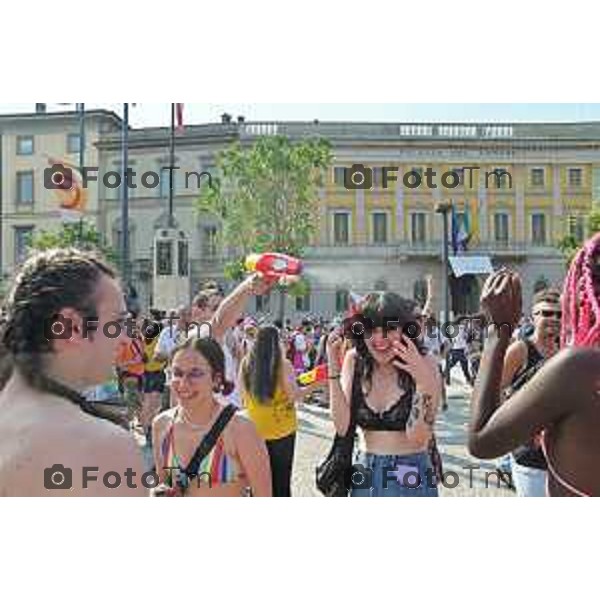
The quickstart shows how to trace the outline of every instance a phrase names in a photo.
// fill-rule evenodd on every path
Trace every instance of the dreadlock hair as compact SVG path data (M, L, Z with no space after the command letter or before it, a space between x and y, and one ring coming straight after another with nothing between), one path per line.
M581 347L598 345L600 341L600 305L599 301L600 291L600 233L586 242L576 255L570 266L564 286L562 304L561 346L571 345Z
M0 389L4 388L15 369L33 389L63 397L78 405L85 413L122 424L111 414L107 414L86 401L84 397L76 391L52 379L45 374L45 358L54 352L53 344L48 332L56 321L62 309L69 306L79 312L83 318L97 319L97 310L94 299L97 283L104 276L116 278L114 270L100 258L91 252L74 249L51 249L33 255L25 263L18 274L3 307L5 314L0 327Z

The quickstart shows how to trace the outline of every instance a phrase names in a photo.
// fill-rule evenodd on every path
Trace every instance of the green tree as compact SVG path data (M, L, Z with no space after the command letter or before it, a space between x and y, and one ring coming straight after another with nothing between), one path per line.
M61 248L76 247L97 252L113 264L117 264L118 260L118 256L111 247L104 242L102 236L93 223L85 220L80 223L62 223L60 227L56 230L41 230L34 232L30 244L30 248L34 250L44 250L52 248Z
M576 254L582 246L582 243L574 236L572 232L570 232L559 241L558 246L564 257L568 268ZM587 216L588 235L592 236L600 231L600 208L594 206Z
M223 151L217 158L218 176L213 178L213 185L203 191L198 203L199 211L216 216L220 223L218 242L221 249L227 251L229 260L224 273L230 278L237 279L244 273L244 259L249 253L279 252L302 258L304 249L311 243L318 228L319 191L332 160L331 145L327 140L317 138L307 139L294 143L285 136L266 136L258 138L253 146L245 147L238 143ZM306 282L288 288L281 286L280 318L283 319L286 293L301 295L306 293Z

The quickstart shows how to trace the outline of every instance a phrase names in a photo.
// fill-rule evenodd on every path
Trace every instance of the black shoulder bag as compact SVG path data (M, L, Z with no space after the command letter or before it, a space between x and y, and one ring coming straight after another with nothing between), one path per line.
M227 426L237 412L237 408L230 404L224 408L209 432L203 438L186 469L180 470L173 478L176 482L173 488L165 485L158 486L152 495L156 497L175 496L182 496L185 492L190 487L193 480L198 477L198 473L201 463L204 459L213 449Z
M349 495L353 464L353 453L356 434L356 393L355 386L361 384L358 374L360 370L355 366L355 371L350 408L350 421L348 430L344 436L336 434L330 451L326 459L316 467L316 487L325 497L345 497Z

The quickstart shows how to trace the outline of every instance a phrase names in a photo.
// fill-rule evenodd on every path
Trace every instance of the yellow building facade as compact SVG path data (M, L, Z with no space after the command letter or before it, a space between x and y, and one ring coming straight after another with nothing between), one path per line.
M290 308L296 318L308 313L332 316L342 311L349 291L364 292L378 288L394 290L408 297L420 297L426 275L432 275L439 293L445 272L441 259L443 220L435 207L443 202L452 204L456 213L455 230L464 243L457 256L488 257L494 266L507 265L519 270L524 281L524 301L528 303L537 285L561 285L565 269L557 244L567 232L583 240L587 234L586 215L600 197L600 123L486 125L482 124L308 123L247 123L242 121L190 126L177 138L176 161L182 172L215 172L216 154L234 141L249 146L261 135L285 135L295 140L318 135L331 141L334 158L325 186L319 191L318 232L306 255L311 294ZM79 121L76 113L39 113L28 115L0 115L0 270L7 280L23 258L29 232L60 227L59 196L44 186L44 173L53 157L77 164ZM110 111L92 111L86 115L85 164L99 168L100 180L89 184L86 215L94 221L108 243L120 248L121 193L103 184L102 173L121 170L121 119ZM156 230L165 224L168 188L162 180L154 189L140 187L130 192L130 230L132 274L143 304L152 305L153 239ZM176 180L175 217L191 243L192 289L205 279L223 279L223 258L213 242L219 224L198 214L194 206L199 190ZM147 171L160 172L169 165L169 131L165 127L130 130L129 165L140 175ZM482 276L451 277L454 313L476 311ZM256 308L266 311L272 308L265 298ZM356 165L362 165L362 177L356 178Z

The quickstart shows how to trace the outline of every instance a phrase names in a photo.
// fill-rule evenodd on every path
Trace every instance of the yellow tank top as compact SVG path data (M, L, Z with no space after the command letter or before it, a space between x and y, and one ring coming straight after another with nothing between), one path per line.
M153 358L158 342L158 336L152 340L143 339L144 345L144 351L147 356L149 360L145 365L145 372L149 372L153 373L162 371L165 366L164 362L154 360Z
M268 403L262 403L244 389L242 396L244 407L247 409L248 415L255 425L259 434L264 440L269 441L281 439L289 436L297 431L297 415L295 406L293 400L289 400L280 383L277 388L272 402Z

